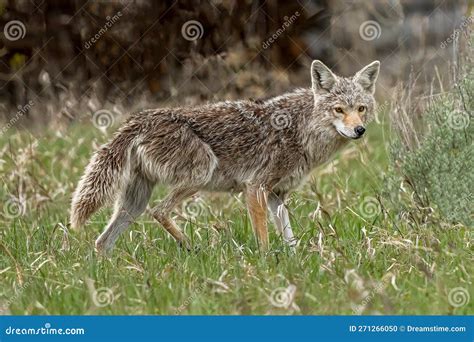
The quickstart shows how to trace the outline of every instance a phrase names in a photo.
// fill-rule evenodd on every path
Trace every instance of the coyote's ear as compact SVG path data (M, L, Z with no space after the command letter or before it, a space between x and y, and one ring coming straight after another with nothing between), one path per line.
M370 64L366 66L358 72L356 74L353 79L360 84L361 84L364 89L373 94L375 90L375 83L377 79L379 73L380 67L380 61L375 61Z
M334 85L336 81L336 77L331 71L325 64L318 60L314 60L311 66L311 70L312 88L315 93L322 89L328 91L330 91Z

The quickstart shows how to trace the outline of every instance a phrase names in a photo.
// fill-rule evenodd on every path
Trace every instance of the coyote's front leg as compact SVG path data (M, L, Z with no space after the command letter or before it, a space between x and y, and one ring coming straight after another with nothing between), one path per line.
M273 216L274 223L278 233L282 235L284 242L294 249L297 241L294 237L292 229L290 223L288 210L284 202L285 194L279 194L274 192L270 192L268 200L269 208Z
M258 185L248 185L246 189L246 198L247 206L253 229L254 230L259 247L263 249L267 251L269 243L268 239L267 216L267 191L262 186Z

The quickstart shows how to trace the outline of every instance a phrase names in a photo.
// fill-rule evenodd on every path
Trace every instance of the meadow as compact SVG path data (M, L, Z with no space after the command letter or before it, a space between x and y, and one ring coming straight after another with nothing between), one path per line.
M386 198L386 176L389 169L390 131L387 124L374 122L369 126L366 138L351 143L328 163L316 170L305 185L291 196L288 203L294 231L299 241L296 253L289 250L270 227L271 248L267 253L258 251L242 197L238 194L201 194L184 203L176 212L177 220L191 238L194 251L184 250L146 213L119 239L111 257L98 256L94 250L94 241L102 230L110 214L110 209L100 210L80 232L68 230L68 214L71 194L93 150L111 136L113 130L102 131L89 124L78 124L65 130L50 129L35 137L30 133L11 130L0 137L0 170L2 178L0 220L0 311L4 314L82 314L169 314L173 315L228 314L324 315L341 314L473 314L474 305L469 296L472 291L472 275L474 270L472 228L457 224L447 224L435 218L422 222L397 211ZM153 197L153 203L163 197L167 188L156 188Z

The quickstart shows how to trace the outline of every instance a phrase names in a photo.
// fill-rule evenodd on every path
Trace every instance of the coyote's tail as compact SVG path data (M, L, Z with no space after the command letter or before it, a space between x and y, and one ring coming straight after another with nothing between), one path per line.
M86 168L84 173L79 182L72 198L70 217L71 228L77 228L85 224L88 218L110 199L114 197L114 195L120 187L129 172L130 165L129 161L130 157L132 143L134 136L128 132L120 132L113 140L96 151Z

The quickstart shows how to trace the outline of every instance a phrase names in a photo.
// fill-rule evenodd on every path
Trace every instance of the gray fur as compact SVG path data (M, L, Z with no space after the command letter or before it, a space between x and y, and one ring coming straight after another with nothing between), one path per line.
M97 242L97 249L104 250L111 248L119 234L142 213L154 185L158 183L167 184L174 189L166 199L150 212L180 243L186 243L186 238L169 216L172 210L183 200L197 191L242 191L246 189L262 189L264 195L251 202L260 191L246 191L248 202L259 207L249 211L261 244L265 245L265 224L259 217L266 215L266 204L270 207L278 229L292 229L281 224L289 225L287 209L279 209L286 217L278 222L277 208L282 205L286 194L297 187L312 170L326 161L351 138L357 138L354 128L365 124L375 110L374 85L378 75L379 63L375 61L351 78L337 77L321 61L314 61L311 68L312 88L299 89L265 101L228 101L198 106L147 110L132 114L126 121L111 141L94 154L73 196L71 214L71 223L74 228L83 225L89 217L109 199L116 199L115 212L111 221ZM335 112L336 106L345 109L343 114ZM268 193L270 201L261 207L259 203L267 202ZM294 239L287 238L288 242L294 243Z

